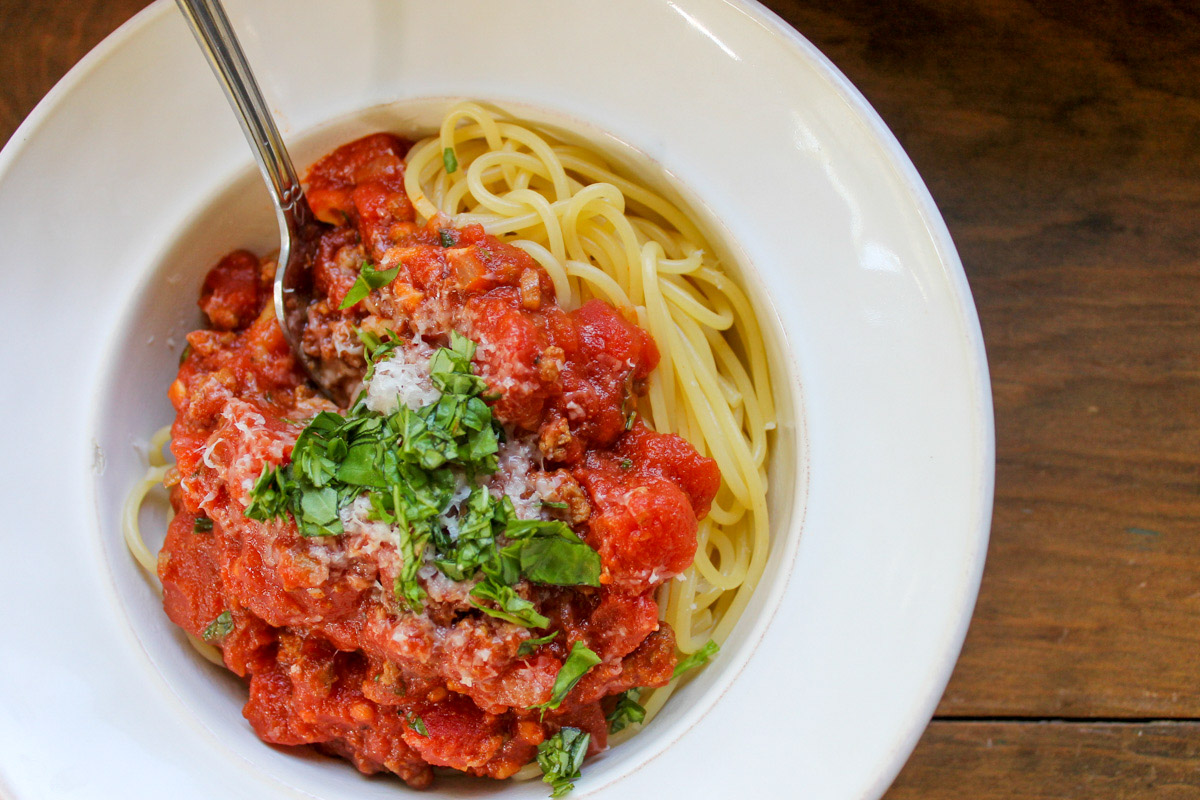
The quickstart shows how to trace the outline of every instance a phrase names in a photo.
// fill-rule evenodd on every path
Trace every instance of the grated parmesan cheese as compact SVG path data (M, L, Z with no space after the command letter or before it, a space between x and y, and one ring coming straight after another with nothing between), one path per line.
M488 489L494 497L509 496L519 519L548 519L541 502L557 487L559 479L549 477L540 470L540 452L535 445L535 437L528 436L519 438L511 437L501 445L497 456L498 470L491 478Z
M369 557L375 555L382 544L389 544L394 548L398 548L400 543L400 532L398 526L368 518L372 508L367 494L357 496L351 504L342 508L339 513L345 533L352 537L349 550L352 556Z
M375 372L367 388L366 404L369 409L384 414L395 413L402 404L414 410L437 400L441 396L439 391L433 386L429 370L429 362L435 350L418 337L409 345L396 348L388 357L376 364Z

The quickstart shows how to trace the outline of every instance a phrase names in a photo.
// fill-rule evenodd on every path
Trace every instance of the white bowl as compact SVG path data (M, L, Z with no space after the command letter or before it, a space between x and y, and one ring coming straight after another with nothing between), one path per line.
M473 0L230 0L229 12L300 163L367 129L410 131L429 122L446 97L479 97L588 135L640 167L655 182L672 184L716 227L767 328L781 424L771 468L772 547L769 571L723 652L642 734L587 764L575 797L639 796L873 798L882 794L913 747L946 683L969 621L986 548L993 478L993 434L985 355L966 280L944 225L912 165L867 103L813 47L763 8L740 0L614 0L601 4ZM236 123L173 4L159 0L94 50L42 102L0 155L0 231L10 322L3 342L7 541L0 579L11 602L0 620L0 793L13 797L392 797L407 790L396 780L363 778L345 763L259 743L240 716L243 685L193 656L120 543L117 515L125 492L142 470L146 436L172 416L165 394L185 332L198 323L194 301L205 268L231 247L273 248L271 215ZM454 781L432 794L544 797L546 785Z

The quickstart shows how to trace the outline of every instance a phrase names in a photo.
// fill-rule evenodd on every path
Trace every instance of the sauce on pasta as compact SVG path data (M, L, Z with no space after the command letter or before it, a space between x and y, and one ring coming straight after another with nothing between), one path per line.
M315 163L306 178L310 206L326 227L314 258L314 293L303 345L313 357L342 364L358 388L353 405L340 409L307 384L275 320L270 294L275 262L240 250L225 257L207 275L199 301L209 326L193 333L169 396L178 413L169 435L175 467L155 466L151 478L166 481L175 513L155 562L130 521L130 549L161 578L165 611L204 651L249 682L245 717L263 740L282 745L311 744L348 759L365 772L391 771L416 788L430 784L435 766L496 778L541 772L557 793L568 791L583 759L652 718L685 667L714 652L745 603L766 554L765 462L772 410L759 329L744 295L711 259L695 226L664 199L609 170L599 157L465 103L448 114L439 135L415 145L383 133L345 144Z

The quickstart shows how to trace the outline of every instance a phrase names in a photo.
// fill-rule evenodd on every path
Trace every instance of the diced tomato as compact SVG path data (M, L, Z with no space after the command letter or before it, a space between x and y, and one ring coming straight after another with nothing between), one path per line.
M720 485L720 473L713 459L700 456L692 446L680 436L659 434L648 429L639 420L621 440L616 449L617 453L630 459L637 473L655 475L665 478L681 488L687 495L697 518L703 520Z
M260 277L260 262L253 254L240 249L224 257L208 274L203 284L199 305L216 330L234 330L247 327L258 314L266 287Z

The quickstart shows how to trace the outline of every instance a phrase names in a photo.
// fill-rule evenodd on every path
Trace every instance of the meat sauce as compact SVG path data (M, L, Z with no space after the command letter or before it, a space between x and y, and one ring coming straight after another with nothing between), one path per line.
M508 777L535 757L538 744L565 725L591 733L590 753L606 747L605 700L629 688L667 684L676 662L674 633L658 616L654 590L689 567L695 552L697 521L706 514L720 479L715 465L679 437L653 433L630 415L659 357L654 341L621 311L596 300L570 312L557 306L550 278L528 255L472 226L453 228L444 218L419 226L403 188L405 142L378 134L345 145L315 164L307 177L309 202L325 227L314 262L315 293L303 346L316 357L340 360L360 376L367 365L355 329L443 346L454 329L478 342L473 369L488 383L494 416L513 437L527 439L537 475L553 476L555 511L601 555L600 588L522 585L522 592L551 623L536 631L483 614L466 602L467 589L429 568L421 573L428 599L420 614L398 604L383 573L389 546L359 547L352 536L302 537L291 518L260 522L244 517L251 489L265 465L285 464L306 421L322 410L339 410L307 383L274 318L270 289L275 264L240 250L225 257L207 275L199 301L210 327L188 335L189 348L168 394L177 412L170 443L179 470L170 494L176 512L158 561L166 611L173 621L197 637L209 630L230 669L250 683L244 715L263 740L280 745L311 744L350 760L363 772L391 771L416 788L430 784L434 765L495 778ZM529 709L548 700L558 671L575 642L582 642L601 658L555 711ZM346 310L338 310L365 262L398 272L397 278ZM557 637L519 656L522 641L556 631ZM209 626L227 610L232 618L227 632L213 637Z

